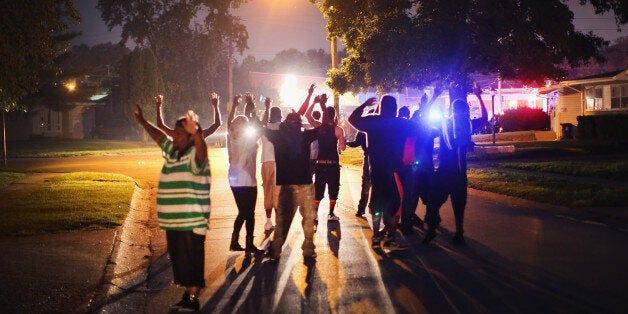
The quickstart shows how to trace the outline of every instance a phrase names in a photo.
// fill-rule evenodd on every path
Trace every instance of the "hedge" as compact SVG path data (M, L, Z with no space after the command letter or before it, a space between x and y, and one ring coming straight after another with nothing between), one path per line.
M580 116L577 117L578 123L578 128L577 137L581 139L591 139L614 140L624 141L628 140L628 114L617 114L615 115L602 115Z

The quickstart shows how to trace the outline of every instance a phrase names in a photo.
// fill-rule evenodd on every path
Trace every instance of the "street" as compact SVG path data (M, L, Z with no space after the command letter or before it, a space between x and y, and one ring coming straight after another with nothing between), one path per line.
M325 199L319 209L320 222L315 237L317 257L314 263L305 263L301 255L302 234L299 214L295 218L279 263L260 257L247 258L244 253L227 251L237 209L227 182L226 149L210 149L212 181L210 194L212 205L210 228L206 242L206 287L200 297L202 312L229 313L317 313L321 312L344 313L550 313L624 313L628 311L627 273L625 269L628 264L628 235L626 231L532 210L515 202L508 202L470 190L465 219L466 246L452 245L453 215L448 203L441 210L443 222L437 238L429 245L422 245L423 230L415 226L416 236L400 237L400 241L411 245L407 250L391 252L370 247L370 216L367 220L354 217L360 186L361 169L342 166L340 195L336 211L341 221L327 223L328 203ZM133 286L135 290L109 300L109 308L130 312L166 313L169 305L178 301L183 289L172 284L172 274L168 262L163 231L157 231L151 241L152 263L146 270L146 280ZM144 188L155 187L161 161L158 153L64 158L56 165L38 166L36 161L11 160L10 167L46 172L99 171L123 173L145 181ZM264 213L262 203L262 188L259 186L256 213L255 244L264 248L272 235L263 231ZM124 298L141 296L141 301L127 307ZM421 206L417 212L422 218L425 208ZM240 238L243 244L244 230Z

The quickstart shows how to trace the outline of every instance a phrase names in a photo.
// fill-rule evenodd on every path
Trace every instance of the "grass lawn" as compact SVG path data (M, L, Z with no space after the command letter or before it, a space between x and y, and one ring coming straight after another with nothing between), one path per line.
M11 158L22 158L33 157L37 158L46 157L62 157L87 155L110 154L136 152L145 152L154 151L159 149L152 140L146 143L135 141L94 140L51 139L37 140L7 142L7 155Z
M27 235L85 230L93 230L111 228L119 225L127 213L134 190L134 182L132 178L117 174L82 172L59 175L37 189L27 198L20 198L7 205L0 206L3 218L0 222L0 235Z
M544 177L540 175L532 175L516 173L511 173L504 171L470 169L468 173L469 187L476 189L488 191L556 205L571 207L619 207L628 206L628 188L618 187L612 188L591 184L587 184L571 181Z
M16 172L0 171L0 190L4 189L5 188L12 183L20 179L25 176L25 174Z
M598 160L594 159L585 161L579 160L548 161L538 162L512 162L496 163L501 167L519 169L579 176L590 177L613 180L624 182L628 182L628 159L624 158L612 158L610 159Z

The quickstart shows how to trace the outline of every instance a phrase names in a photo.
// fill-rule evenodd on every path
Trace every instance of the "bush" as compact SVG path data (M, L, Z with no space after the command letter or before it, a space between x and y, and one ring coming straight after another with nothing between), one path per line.
M548 130L550 125L550 119L547 113L546 113L540 109L534 109L526 107L522 107L516 109L506 110L499 120L504 132L522 131L531 130Z
M628 140L628 130L626 127L628 124L628 115L624 114L618 114L616 115L602 115L580 116L577 117L578 121L578 138L585 139L616 140L624 141Z

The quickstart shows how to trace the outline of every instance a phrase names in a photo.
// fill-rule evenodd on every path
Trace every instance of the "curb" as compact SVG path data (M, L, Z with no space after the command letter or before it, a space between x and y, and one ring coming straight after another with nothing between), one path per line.
M116 231L110 256L104 271L100 286L90 305L91 312L106 313L141 312L144 307L148 290L147 285L148 273L147 269L150 264L152 255L151 242L152 233L150 223L150 219L153 194L147 184L136 181L135 190L133 194L128 214L120 228Z

